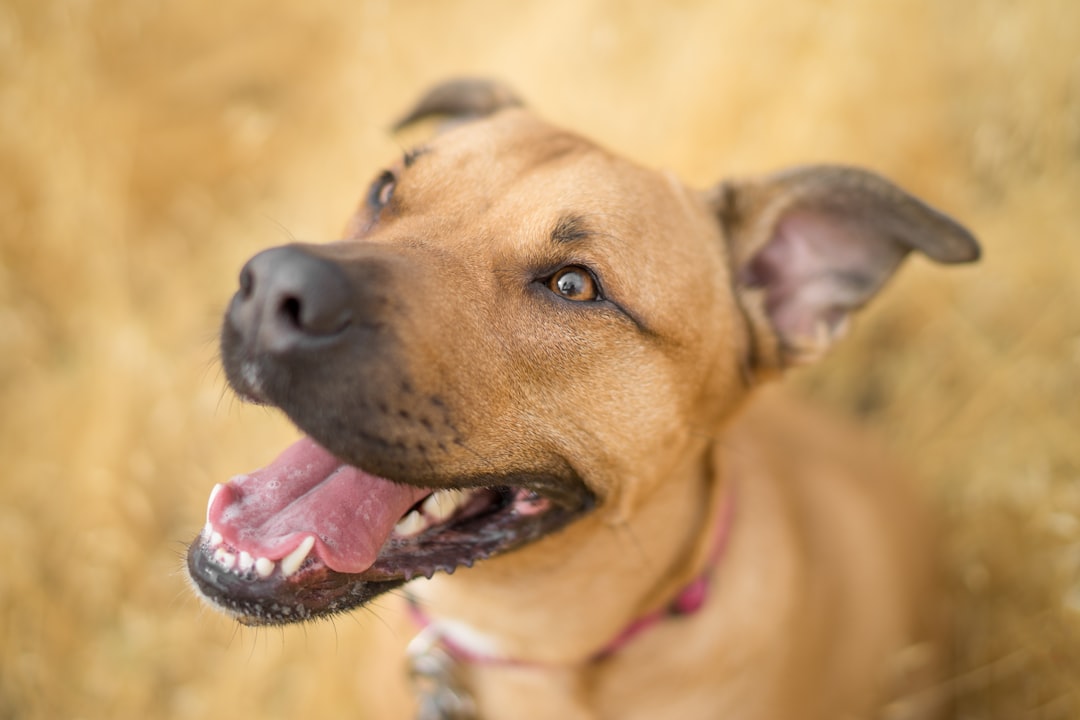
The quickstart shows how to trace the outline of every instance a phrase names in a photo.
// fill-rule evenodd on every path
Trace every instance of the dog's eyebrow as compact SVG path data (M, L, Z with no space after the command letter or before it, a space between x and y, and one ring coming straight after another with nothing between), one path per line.
M409 168L415 163L417 159L431 151L430 146L418 146L409 150L405 151L403 158L403 163L405 168Z
M552 242L559 245L565 245L578 243L588 238L593 234L588 227L584 218L578 215L566 215L561 218L552 231L551 236Z

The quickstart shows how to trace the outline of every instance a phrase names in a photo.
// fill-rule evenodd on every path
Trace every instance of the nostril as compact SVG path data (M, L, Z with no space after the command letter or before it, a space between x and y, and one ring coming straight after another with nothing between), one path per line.
M344 329L351 321L351 309L342 297L324 287L308 288L306 293L283 293L277 301L275 310L278 323L282 326L312 337L333 335Z
M279 306L278 315L283 319L292 327L296 329L303 330L303 326L301 302L298 298L291 296L286 296L282 300Z

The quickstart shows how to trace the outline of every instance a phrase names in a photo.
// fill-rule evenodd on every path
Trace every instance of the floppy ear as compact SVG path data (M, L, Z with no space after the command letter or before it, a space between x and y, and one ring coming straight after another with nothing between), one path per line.
M522 102L510 88L498 82L486 79L469 78L445 81L429 89L420 99L413 108L394 124L393 130L397 131L422 120L435 117L444 117L451 121L464 121L484 117L504 108L523 106Z
M876 174L856 168L822 165L801 167L756 180L723 182L711 191L708 198L725 231L735 272L736 291L750 319L755 338L757 371L766 373L818 359L846 330L852 312L862 307L886 282L910 250L918 250L936 262L952 264L976 261L981 251L975 239L964 227Z

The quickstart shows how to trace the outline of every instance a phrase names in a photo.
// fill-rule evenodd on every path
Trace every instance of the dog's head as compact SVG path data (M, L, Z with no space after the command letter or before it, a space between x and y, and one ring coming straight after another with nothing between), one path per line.
M501 86L459 81L435 88L401 124L439 115L451 125L376 176L342 241L326 245L291 245L261 252L245 266L222 329L222 354L229 383L243 397L280 408L307 435L266 468L217 487L209 503L206 529L189 550L188 567L201 594L248 623L281 623L347 610L414 577L454 568L543 539L590 512L627 512L667 481L672 468L735 409L757 380L821 354L913 248L943 263L975 260L979 248L964 228L873 174L848 168L810 167L699 192L535 117Z

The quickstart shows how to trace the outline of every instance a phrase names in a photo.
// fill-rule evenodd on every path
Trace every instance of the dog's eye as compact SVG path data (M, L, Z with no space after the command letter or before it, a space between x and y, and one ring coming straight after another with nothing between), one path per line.
M369 207L377 211L386 206L392 198L396 185L396 178L392 172L388 171L384 171L374 182L369 191L367 200Z
M597 285L591 273L583 267L577 266L567 266L556 272L547 282L548 289L567 299L577 301L585 301L596 300L599 296Z

